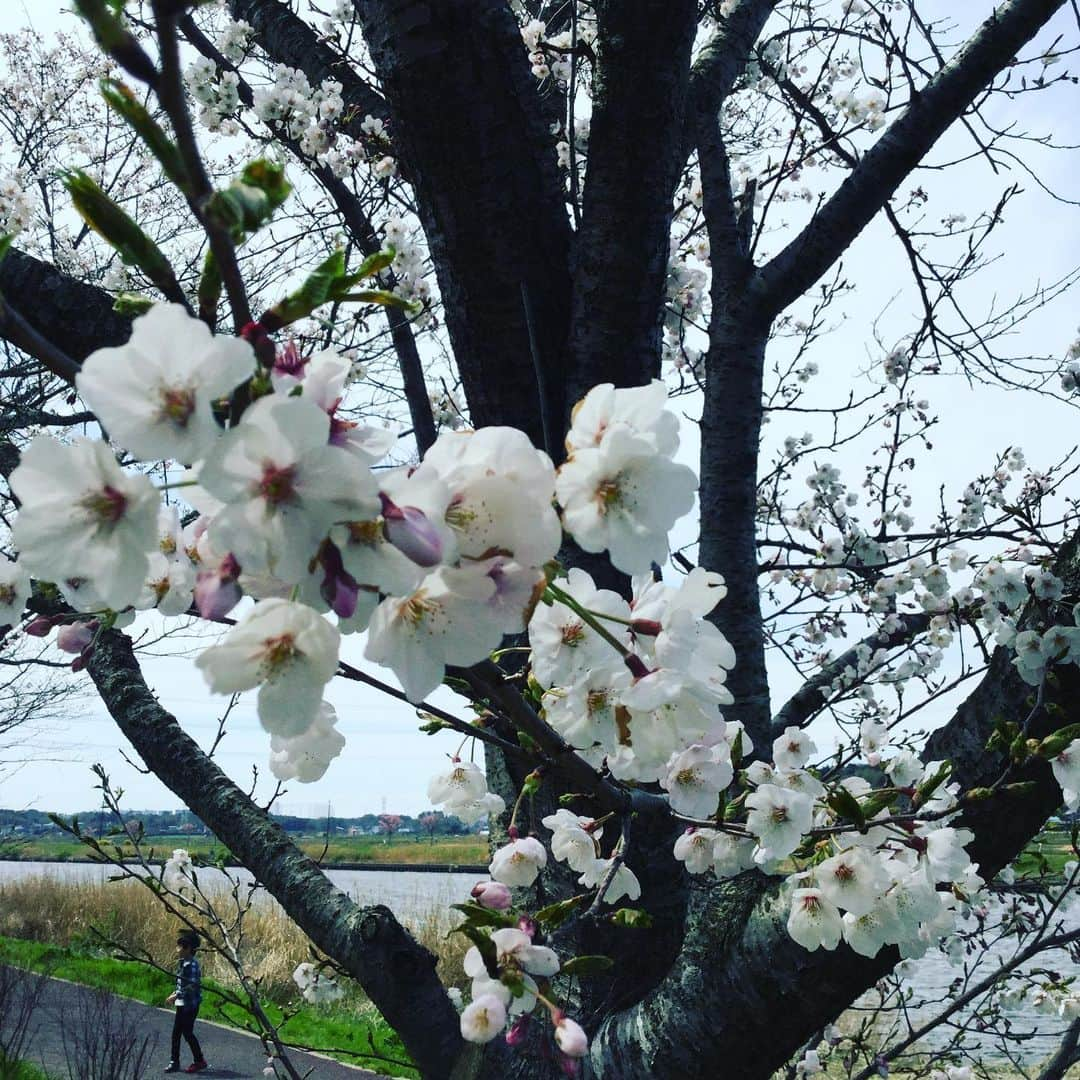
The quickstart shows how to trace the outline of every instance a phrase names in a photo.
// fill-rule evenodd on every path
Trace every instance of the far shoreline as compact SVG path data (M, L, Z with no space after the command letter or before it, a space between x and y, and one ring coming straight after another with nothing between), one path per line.
M374 871L438 873L469 873L488 874L489 866L479 864L433 863L370 862L331 862L318 864L322 870ZM22 858L3 853L0 857L0 863L37 863L63 865L88 865L109 866L114 864L106 860L82 858L44 857ZM239 863L225 863L222 869L247 869ZM163 866L163 861L147 860L148 865L154 867ZM125 865L140 865L137 860L125 860ZM209 864L204 868L213 869L218 868Z

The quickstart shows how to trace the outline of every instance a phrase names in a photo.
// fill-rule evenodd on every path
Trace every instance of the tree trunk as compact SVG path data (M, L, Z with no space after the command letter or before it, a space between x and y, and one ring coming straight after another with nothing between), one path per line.
M544 418L557 416L564 378L564 352L570 305L570 228L557 171L554 143L547 129L516 22L505 5L489 0L450 0L436 5L407 0L357 0L357 10L392 112L391 137L415 192L418 212L430 246L456 362L474 426L502 424L522 428L539 447L545 445Z

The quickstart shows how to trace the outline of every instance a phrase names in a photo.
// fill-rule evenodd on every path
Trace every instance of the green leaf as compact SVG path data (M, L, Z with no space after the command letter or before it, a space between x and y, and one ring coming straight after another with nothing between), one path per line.
M916 809L925 803L948 777L952 772L951 762L945 761L941 765L936 773L926 781L918 786L912 800L913 805Z
M469 923L475 926L490 926L498 928L512 927L517 925L517 919L502 912L490 909L474 902L469 901L459 904L450 905L451 907L463 913Z
M143 231L97 184L91 177L81 170L73 170L63 175L63 181L79 214L90 227L107 241L118 253L125 264L137 266L169 299L183 298L183 294L177 279L164 253Z
M866 820L863 810L855 796L843 786L839 786L827 795L827 804L838 816L855 824L858 829L863 830L866 826Z
M282 166L260 158L245 167L240 177L225 188L214 193L207 202L207 214L218 224L227 229L237 243L264 225L284 202L293 188L286 180Z
M575 909L583 905L588 898L588 894L583 894L564 901L546 906L535 913L535 919L547 930L552 930L563 924Z
M625 927L637 929L647 929L653 925L653 920L650 914L642 909L620 908L610 917L613 924Z
M1048 759L1055 758L1070 746L1076 739L1080 738L1080 723L1063 728L1041 740L1037 752L1039 756Z
M486 970L493 979L499 979L497 952L496 947L490 937L477 927L467 923L450 932L453 933L460 933L467 937L477 948L484 962Z
M190 179L179 150L138 99L130 88L118 80L104 77L100 82L101 92L107 104L123 118L139 135L160 164L167 177L183 191L188 191L190 184Z
M217 262L211 250L207 250L204 259L203 269L200 279L197 292L199 311L199 317L212 324L216 322L217 310L223 286Z
M0 263L4 259L13 245L15 234L11 233L0 234Z
M378 304L376 305L397 307L404 310L412 310L417 306L387 290L375 289L346 294L340 297L341 300Z
M155 304L152 299L142 294L131 292L122 292L115 297L113 304L113 310L119 314L130 316L137 316L145 313Z
M588 975L599 974L612 968L614 963L611 958L601 955L585 955L572 958L562 965L560 973L564 975Z
M271 332L307 316L325 302L358 301L410 309L414 306L386 290L368 290L355 293L349 292L358 282L372 276L393 260L393 252L378 252L364 260L358 269L350 273L346 272L344 251L338 249L312 272L297 292L291 294L260 316L260 322Z

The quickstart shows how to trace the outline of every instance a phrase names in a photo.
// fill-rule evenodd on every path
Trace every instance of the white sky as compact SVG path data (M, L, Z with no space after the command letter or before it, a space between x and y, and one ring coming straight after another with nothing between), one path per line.
M348 744L322 781L309 785L294 784L277 809L301 814L324 814L329 802L337 815L355 815L383 809L414 813L426 807L426 779L459 741L446 734L430 738L418 733L412 709L340 680L328 688ZM990 467L995 451L1020 443L1033 466L1057 461L1077 440L1076 413L1055 404L1004 390L972 389L959 377L923 380L920 390L943 420L934 437L934 448L911 480L917 507L931 514L940 483L946 485L946 504L952 506L966 483ZM945 173L921 173L916 180L932 194L928 214L933 221L959 211L971 218L994 203L1006 185L1019 181L1026 193L1013 203L993 249L1008 253L980 276L970 295L975 310L1009 302L1041 281L1046 284L1071 270L1080 250L1077 208L1053 203L1024 173L994 175L981 159ZM68 723L47 738L55 749L0 783L0 806L72 812L97 804L89 764L100 761L125 793L128 808L176 808L180 802L155 778L142 776L121 758L122 738L92 692L82 701ZM872 338L872 321L888 308L879 325L886 343L913 329L917 306L900 248L878 222L855 243L844 259L845 275L860 287L844 304L847 319L812 357L821 365L820 392L847 385L879 355ZM150 658L143 667L162 702L205 747L212 740L224 701L210 697L189 659ZM1080 113L1074 94L1027 95L997 110L1037 134L1052 132L1060 143L1080 145ZM269 737L260 729L251 695L232 714L228 735L216 755L219 764L246 789L254 763L264 774ZM1073 295L1041 312L1022 329L1024 350L1060 357L1076 335L1076 301ZM44 34L76 21L57 0L0 3L0 32L32 22ZM1036 151L1028 156L1047 186L1080 201L1080 174L1073 154ZM766 433L767 447L808 427L798 415L780 419ZM837 462L855 488L867 446L862 453ZM941 161L968 144L951 132L933 155ZM976 20L992 10L989 1L964 0L962 11ZM1067 11L1041 40L1076 31ZM774 707L792 687L788 673L776 671ZM360 666L361 642L347 638L343 658ZM453 711L456 699L444 690L435 700ZM932 9L958 11L958 4L933 3ZM687 441L686 456L691 461L697 449ZM939 722L949 714L944 704L937 709ZM679 531L688 534L694 526L688 518ZM271 788L263 779L258 791L265 796Z

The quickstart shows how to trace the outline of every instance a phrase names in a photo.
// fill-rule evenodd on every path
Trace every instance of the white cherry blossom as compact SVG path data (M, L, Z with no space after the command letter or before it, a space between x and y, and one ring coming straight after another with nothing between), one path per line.
M229 694L259 687L258 710L261 723L271 733L288 737L298 736L309 729L319 713L324 688L337 669L340 634L329 622L305 605L281 599L269 599L260 602L218 644L207 649L196 659L196 666L202 671L211 690L217 693Z
M159 303L134 321L130 340L123 346L98 349L87 358L75 380L79 392L113 440L141 460L172 459L189 464L206 456L222 433L213 416L213 402L227 395L254 372L255 356L251 344L237 337L214 336L203 321L188 314L180 304Z
M532 836L513 840L495 852L489 870L491 877L495 880L510 886L527 886L532 884L547 862L547 853L541 842Z
M476 1043L487 1043L500 1034L506 1025L507 1015L506 1007L500 998L491 993L483 994L471 1002L462 1013L460 1020L460 1028L462 1036L466 1041Z
M796 942L809 951L814 951L820 947L830 951L836 948L841 938L842 924L840 912L819 888L796 888L792 894L791 907L787 924L788 933Z
M697 482L692 469L660 455L651 441L620 426L607 431L599 447L580 449L560 468L556 482L556 494L563 511L564 526L586 552L608 551L613 565L627 573L643 573L653 562L664 563L668 555L668 533L675 522L693 507Z
M503 639L502 623L490 608L484 615L478 611L494 597L495 585L482 569L441 567L427 576L414 591L404 597L390 596L380 604L371 619L365 657L392 668L410 701L419 702L441 684L447 665L469 666L483 660Z
M286 583L298 583L303 577L322 540L336 523L376 518L379 508L373 475L342 450L327 444L330 420L322 410L302 398L280 398L270 394L249 407L238 426L226 435L200 469L199 480L206 491L226 505L212 519L209 534L215 549L232 552L247 572L269 571Z
M1074 812L1080 808L1080 739L1076 739L1051 761L1051 768L1055 778L1062 789L1064 801L1067 809Z
M324 699L310 727L296 736L271 734L269 768L276 779L284 781L295 779L301 783L311 783L320 779L326 772L332 760L339 755L344 748L346 739L336 730L337 715L332 705Z
M68 446L42 434L32 441L10 479L11 488L22 504L12 529L25 571L43 580L59 582L67 578L88 581L103 604L118 610L137 600L148 570L150 552L157 550L158 496L147 476L122 470L106 443L80 438Z
M25 606L31 592L30 578L20 562L0 559L0 627L12 625L18 622L22 617Z
M767 865L790 855L800 844L803 836L811 827L813 804L809 797L772 784L763 784L746 797L748 831L757 838L758 847L753 858L760 865Z

